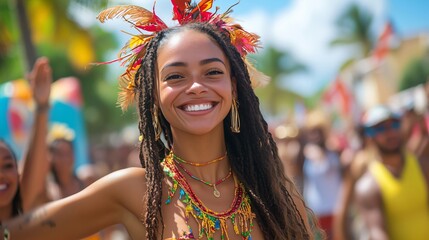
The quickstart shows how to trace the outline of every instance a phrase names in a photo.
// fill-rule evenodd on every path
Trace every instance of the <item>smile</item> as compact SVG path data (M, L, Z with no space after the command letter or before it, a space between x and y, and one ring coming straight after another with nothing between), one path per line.
M185 105L181 107L184 111L189 112L193 112L209 110L213 108L216 104L212 103L203 103L201 104L193 104Z
M8 188L6 187L9 185L5 184L0 184L0 191L2 191Z

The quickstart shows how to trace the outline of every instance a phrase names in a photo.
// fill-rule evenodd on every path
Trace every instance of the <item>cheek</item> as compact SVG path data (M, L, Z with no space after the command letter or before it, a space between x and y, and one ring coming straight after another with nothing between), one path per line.
M158 95L159 97L159 105L162 111L163 112L168 111L168 109L172 106L173 106L175 100L178 96L180 93L180 91L170 87L166 87L161 89Z
M9 179L15 183L17 183L19 180L19 174L17 170L18 169L12 169L8 171L6 175Z

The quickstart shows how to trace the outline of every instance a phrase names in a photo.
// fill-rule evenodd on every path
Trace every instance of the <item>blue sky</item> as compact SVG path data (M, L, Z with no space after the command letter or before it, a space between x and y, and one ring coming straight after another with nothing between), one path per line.
M424 31L429 32L429 1L425 0L414 0L410 1L400 0L388 1L388 12L392 19L394 24L398 31L404 34L412 34L418 32Z
M335 21L349 4L356 3L366 8L373 16L373 28L375 34L379 34L387 20L391 19L397 33L398 37L406 37L424 32L429 33L429 0L414 0L408 1L400 0L314 0L242 0L234 9L232 16L249 31L254 32L260 35L263 46L272 45L282 50L291 52L298 61L308 66L309 72L294 75L283 79L283 87L287 88L305 96L310 96L325 86L331 81L335 79L340 65L354 53L352 48L331 48L328 43L338 35ZM156 11L166 23L171 17L171 5L170 0L157 0ZM120 44L125 43L128 36L118 31L127 27L120 20L115 23L103 24L104 28L118 33ZM124 4L136 4L151 9L153 4L153 0L113 0L111 5ZM214 6L220 6L220 12L224 11L237 0L215 0Z
M419 32L423 30L429 31L429 0L413 0L409 1L403 0L391 0L386 2L386 11L393 21L399 31L404 34ZM256 9L262 9L270 13L276 14L281 10L290 6L293 0L273 0L269 1L253 0L242 0L235 9L234 12L238 14L243 14L248 11L253 11ZM218 0L214 2L220 4L224 2L230 2L225 0ZM377 2L378 0L373 1Z

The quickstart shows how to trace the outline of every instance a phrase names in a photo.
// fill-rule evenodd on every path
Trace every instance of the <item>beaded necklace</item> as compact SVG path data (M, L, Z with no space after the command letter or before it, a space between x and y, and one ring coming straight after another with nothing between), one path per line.
M196 180L202 183L211 187L213 187L213 195L217 198L218 198L222 195L221 194L217 188L216 186L222 183L227 180L231 175L232 177L232 171L230 167L229 172L225 177L224 177L220 179L214 183L211 183L202 179L201 179L189 172L184 166L177 162L175 163L188 175L195 180Z
M172 153L170 153L162 162L161 164L166 175L172 179L173 184L167 197L166 204L170 203L179 186L179 199L185 206L185 215L187 223L191 217L198 223L198 237L201 238L205 236L208 240L214 240L214 234L217 230L221 232L221 239L229 240L227 229L227 221L231 221L235 234L240 235L243 240L252 240L251 233L253 226L253 219L255 218L255 214L251 210L250 200L244 189L244 187L234 175L235 191L234 199L229 209L226 211L218 213L206 207L200 200L192 190L189 184L179 170L174 162ZM190 232L189 236L194 236L189 225Z
M173 153L171 153L174 159L182 163L190 165L199 167L202 166L206 166L217 162L225 159L227 155L227 153L224 153L226 154L222 156L213 160L203 163L199 163L187 161L179 157Z

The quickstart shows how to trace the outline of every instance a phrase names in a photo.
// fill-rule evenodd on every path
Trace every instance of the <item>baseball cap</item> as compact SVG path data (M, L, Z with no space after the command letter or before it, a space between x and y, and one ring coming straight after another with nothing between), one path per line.
M395 114L391 109L384 105L378 105L371 108L363 115L362 120L362 125L365 127L371 127L376 125L386 120L390 119L394 119L398 120L400 118L399 115Z

